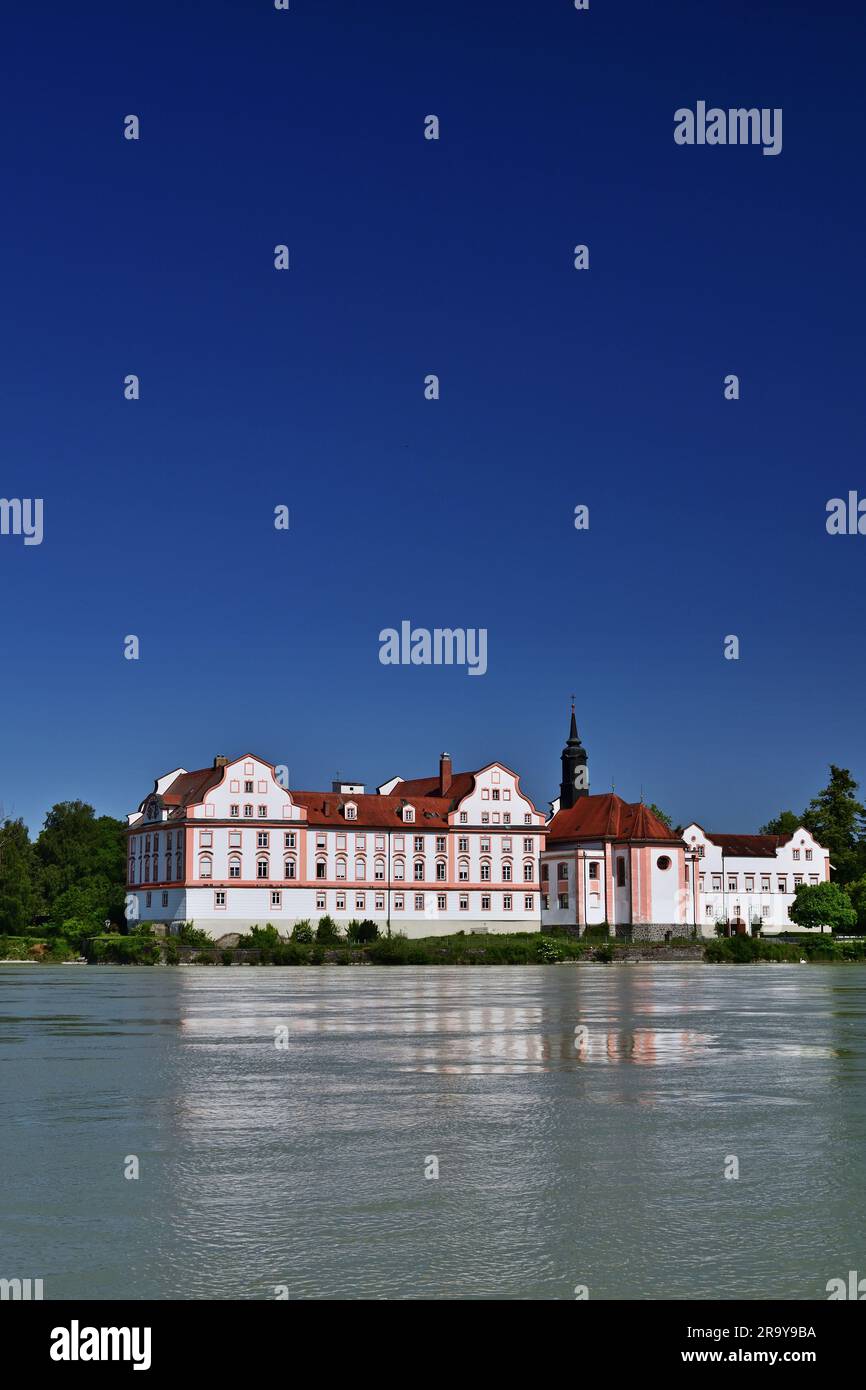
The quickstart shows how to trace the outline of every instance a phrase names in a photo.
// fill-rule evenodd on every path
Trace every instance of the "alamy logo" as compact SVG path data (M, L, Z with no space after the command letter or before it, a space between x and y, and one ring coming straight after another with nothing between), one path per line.
M484 675L487 669L487 629L439 629L413 628L410 620L403 620L399 629L383 629L379 634L379 662L386 665L456 665L467 666L469 675Z
M151 1364L151 1329L135 1327L81 1327L78 1320L72 1320L70 1327L55 1327L51 1333L50 1358L55 1361L132 1361L134 1371L149 1369Z
M778 155L782 149L782 108L734 108L726 110L713 107L708 109L706 101L698 100L695 111L688 108L680 108L674 114L674 141L681 145L763 145L763 155Z
M43 499L34 499L0 498L0 535L24 535L24 545L38 545L42 543L43 535Z
M845 1280L839 1277L830 1279L825 1286L828 1296L828 1301L841 1300L847 1300L862 1301L866 1300L866 1278L859 1280L857 1271L851 1270L848 1274L847 1287Z
M43 1280L40 1278L32 1280L28 1278L23 1279L17 1278L11 1279L1 1278L0 1283L0 1300L25 1301L43 1299Z

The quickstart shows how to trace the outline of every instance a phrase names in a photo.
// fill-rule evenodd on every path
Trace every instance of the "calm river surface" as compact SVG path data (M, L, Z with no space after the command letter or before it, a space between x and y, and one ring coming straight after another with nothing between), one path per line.
M613 967L120 968L1 966L0 975L0 1277L43 1278L46 1298L263 1299L284 1285L290 1298L572 1298L579 1284L594 1298L826 1299L826 1281L866 1267L866 967L617 966ZM128 1155L141 1163L137 1181L123 1177ZM728 1155L739 1161L739 1179L724 1179Z

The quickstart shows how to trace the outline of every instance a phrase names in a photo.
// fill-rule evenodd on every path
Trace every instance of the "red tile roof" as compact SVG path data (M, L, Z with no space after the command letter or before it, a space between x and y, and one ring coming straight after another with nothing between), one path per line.
M447 792L442 792L439 774L430 777L399 781L391 791L391 796L401 796L411 799L418 797L444 798L450 802L456 803L472 791L477 772L470 771L453 774Z
M448 825L448 814L451 809L450 798L368 794L356 795L293 790L290 794L294 803L306 808L308 813L307 823L311 825L325 825L346 824L359 828L397 828L411 834L415 827L419 829ZM415 808L415 822L404 822L400 811L407 802ZM347 823L343 809L347 802L352 802L357 808L357 819Z
M792 834L782 836L776 835L746 835L705 832L706 838L714 844L721 847L724 855L728 857L748 857L771 858L775 856L777 848L791 840Z
M162 795L163 804L168 807L184 807L201 801L207 790L216 785L223 779L224 767L209 768L183 773L177 776ZM143 805L156 793L151 792L144 800Z
M623 841L640 840L679 842L681 837L668 827L642 803L627 803L614 793L579 797L573 807L559 811L548 826L548 842L606 838Z

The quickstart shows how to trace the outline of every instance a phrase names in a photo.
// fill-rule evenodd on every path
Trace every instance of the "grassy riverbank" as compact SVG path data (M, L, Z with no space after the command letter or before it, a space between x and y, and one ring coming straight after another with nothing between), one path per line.
M363 944L339 940L328 944L285 941L253 949L222 949L201 944L189 945L144 935L123 936L115 934L93 936L83 943L83 956L91 964L172 965L243 965L306 966L317 965L548 965L588 962L611 964L626 962L661 963L704 962L714 964L783 963L846 963L866 960L866 939L840 941L828 935L792 942L746 937L697 942L686 939L669 943L621 943L533 933L501 935L454 935L411 940L399 935ZM59 938L0 937L0 960L55 964L80 958L78 950Z

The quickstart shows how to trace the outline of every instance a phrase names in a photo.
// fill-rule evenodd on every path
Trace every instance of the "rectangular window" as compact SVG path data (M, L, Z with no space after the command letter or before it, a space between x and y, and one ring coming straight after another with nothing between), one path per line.
M267 860L259 860L257 863L257 877L260 879L267 879L269 876L269 866Z
M459 817L461 824L466 824L468 821L468 813L464 812L460 812Z
M557 866L557 876L558 880L567 880L568 876L568 868L567 863L560 862ZM589 876L592 876L591 872Z
M326 843L326 838L324 832L318 832L316 836L316 846L319 848L324 848Z
M447 907L447 894L437 894L437 909L440 911L445 911Z
M534 878L534 865L530 862L526 862L524 865L523 877L525 882L531 882Z
M240 847L242 842L241 837L241 832L231 831L229 833L229 845L235 847Z
M380 835L375 835L375 850L384 850L385 847L384 836Z
M280 890L272 890L270 895L271 907L273 908L277 908L281 907L282 899Z
M722 888L722 880L721 875L712 875L712 890L715 892L721 892Z
M168 892L163 890L162 897L162 904L163 908L168 907Z
M213 836L212 832L200 832L199 838L201 846L211 847L213 843Z
M481 814L481 823L484 825L489 824L489 812L484 812L484 810Z
M268 810L267 805L258 805L258 814L259 818L263 819L267 818Z
M414 899L415 911L424 911L424 894L414 894Z
M239 818L240 813L240 809L238 804L231 804L230 807L230 818Z
M810 862L813 858L813 852L810 848L805 851L805 859Z
M253 818L253 808L252 804L245 803L243 807L243 812L244 818Z
M269 832L261 831L257 833L257 846L260 848L267 848L269 845Z
M463 853L467 853L469 848L469 841L468 837L463 836L458 838L458 852Z
M714 906L711 904L707 904L705 910L705 914L707 918L714 918Z
M362 894L356 894L355 899L355 911L365 911L365 894L361 893Z
M481 901L481 910L484 912L489 912L490 910L491 899L489 895L482 894Z
M599 880L599 870L600 866L598 861L591 861L589 864L589 880Z
M531 853L533 849L533 845L534 843L532 837L528 837L523 839L523 849L525 853Z
M226 890L216 890L214 899L215 907L218 908L226 908Z
M794 861L798 861L800 858L800 853L799 849L794 849L792 852L792 856Z
M770 917L770 909L769 905L762 905L762 917Z
M459 911L468 911L469 905L468 894L459 894Z
M414 880L417 881L424 881L424 866L423 862L419 861L414 864L413 872Z
M728 876L728 892L737 892L737 887L738 881L736 876Z
M424 848L424 841L422 836L415 836L413 842L414 846L414 850L416 853L423 852Z
M336 847L339 849L346 849L346 835L343 833L339 833L336 838Z
M442 882L446 881L446 866L445 862L437 862L436 867L436 880Z
M530 813L524 814L524 824L528 825L532 825L532 818Z
M316 907L317 911L322 911L326 909L326 893L323 891L317 891L316 896Z
M626 887L626 869L625 858L618 855L616 863L616 882L618 887Z
M503 825L511 825L511 815L508 811L503 814Z
M336 895L336 911L345 911L346 900L345 893L339 892Z
M284 843L286 848L296 848L296 836L294 832L286 832L284 835Z
M512 894L503 894L503 911L512 911Z
M254 782L251 780L246 780L244 783L244 790L245 794L249 794L253 793L254 789Z
M149 890L146 894L146 907L151 907L152 898L152 894Z
M443 836L436 836L436 853L446 853L446 838Z
M778 884L778 891L781 893L786 893L787 889L787 880L786 876L782 876L780 875L777 880Z
M558 894L558 905L560 909L568 909L568 894Z
M404 911L404 897L402 893L397 893L394 898L394 905L395 911Z
M378 893L375 896L375 910L378 912L384 911L384 894Z

